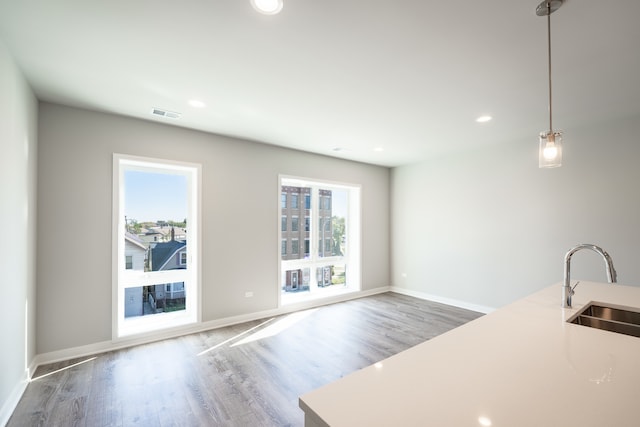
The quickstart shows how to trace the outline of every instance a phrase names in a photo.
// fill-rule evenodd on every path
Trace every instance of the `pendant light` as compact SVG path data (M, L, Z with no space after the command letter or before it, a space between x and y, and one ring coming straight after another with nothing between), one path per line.
M550 14L559 9L563 2L562 0L545 0L536 7L536 16L547 16L548 54L548 73L549 103L548 107L549 115L549 130L540 133L539 138L539 168L551 168L560 167L562 163L562 131L553 131L552 118L552 91L551 68L551 31Z

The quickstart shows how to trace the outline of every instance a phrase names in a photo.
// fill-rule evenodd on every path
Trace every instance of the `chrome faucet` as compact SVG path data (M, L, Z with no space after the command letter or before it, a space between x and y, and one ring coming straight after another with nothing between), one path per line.
M592 244L579 244L568 251L565 255L564 262L564 284L562 288L562 307L567 308L572 308L572 297L575 292L575 287L579 284L577 283L571 288L570 281L570 263L572 255L582 249L589 249L595 251L603 257L605 261L607 275L609 283L616 283L617 279L617 274L614 268L612 260L609 254L601 248Z

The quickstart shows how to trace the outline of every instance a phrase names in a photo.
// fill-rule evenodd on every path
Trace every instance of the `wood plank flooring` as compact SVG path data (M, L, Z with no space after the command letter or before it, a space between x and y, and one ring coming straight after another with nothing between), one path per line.
M385 293L288 315L255 321L116 351L39 367L7 426L302 426L304 416L298 405L299 396L357 370L400 352L476 318L482 314L393 293Z

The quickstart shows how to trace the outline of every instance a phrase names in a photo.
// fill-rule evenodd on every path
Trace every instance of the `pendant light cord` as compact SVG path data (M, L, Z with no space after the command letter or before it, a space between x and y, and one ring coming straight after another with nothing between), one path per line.
M548 66L549 100L549 121L550 125L549 130L553 135L552 116L552 90L551 67L551 28L550 17L552 12L551 9L551 0L547 0L547 10L548 44Z

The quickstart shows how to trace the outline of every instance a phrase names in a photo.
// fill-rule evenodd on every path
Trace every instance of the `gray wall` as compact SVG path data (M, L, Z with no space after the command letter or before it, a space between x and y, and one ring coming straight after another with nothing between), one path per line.
M4 405L10 405L26 384L26 368L35 356L35 299L36 197L37 101L5 47L0 40L0 225L2 229L2 243L0 247L0 292L2 299L0 310L0 342L3 346L0 355L0 426L9 408Z
M534 291L562 280L564 253L577 243L593 243L602 246L613 258L620 284L640 285L640 189L640 118L634 118L565 132L564 165L558 169L545 170L537 168L537 138L492 147L487 150L467 153L394 169L392 173L392 285L409 290L478 305L497 308ZM580 252L573 257L572 277L606 282L604 263L594 252Z
M279 213L278 174L283 174L361 184L363 217L362 281L364 290L390 285L389 188L389 169L198 132L167 125L42 103L39 111L38 272L38 329L37 351L43 353L111 340L111 265L112 153L120 153L201 163L203 167L202 232L202 284L203 322L276 308L278 299ZM254 292L254 298L245 298L244 293L249 290ZM102 305L95 306L95 301L105 301Z

